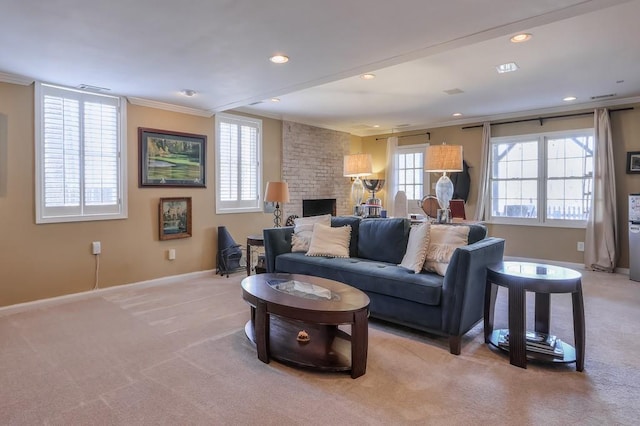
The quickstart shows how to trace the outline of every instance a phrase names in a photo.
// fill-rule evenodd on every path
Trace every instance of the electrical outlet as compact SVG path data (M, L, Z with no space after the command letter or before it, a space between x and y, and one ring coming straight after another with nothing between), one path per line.
M580 241L578 242L577 243L577 251L582 252L584 252L585 247L584 246L584 242Z
M101 254L101 242L99 241L95 241L93 242L92 243L92 254L95 255Z
M169 249L167 254L168 256L168 260L175 260L176 258L176 250L174 249Z

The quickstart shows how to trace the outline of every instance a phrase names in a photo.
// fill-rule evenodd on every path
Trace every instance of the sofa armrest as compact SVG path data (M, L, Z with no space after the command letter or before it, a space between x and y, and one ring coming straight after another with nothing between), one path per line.
M275 272L275 260L278 255L291 252L291 241L294 227L282 227L280 228L268 228L263 230L264 243L266 267L267 272L271 273Z
M452 336L460 336L468 331L483 318L484 300L486 281L486 269L488 265L503 261L505 240L500 238L489 237L469 245L457 248L452 257L443 281L442 308L443 331Z

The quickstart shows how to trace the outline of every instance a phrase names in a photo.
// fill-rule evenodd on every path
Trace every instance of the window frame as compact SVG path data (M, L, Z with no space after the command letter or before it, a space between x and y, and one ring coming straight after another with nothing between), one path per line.
M127 204L127 142L126 101L124 97L98 93L47 83L35 82L34 93L34 118L35 170L35 224L61 223L126 219L128 215ZM82 182L79 195L80 199L80 204L77 209L61 207L45 207L45 201L44 142L44 99L49 89L56 92L74 93L68 97L74 99L91 98L95 99L106 98L114 100L116 105L117 127L116 136L117 140L116 153L117 175L117 204L110 207L101 208L85 204L84 183L85 176L81 173L80 178ZM80 163L84 163L84 148L85 142L81 135L80 140L81 145ZM81 115L78 120L83 120L85 115ZM74 209L76 212L68 213ZM81 170L85 167L81 165Z
M262 199L263 201L262 188L262 154L263 150L262 129L262 119L227 113L217 113L215 116L215 144L216 166L216 183L215 210L216 214L252 213L263 212ZM221 175L221 154L220 150L222 146L221 141L220 131L222 123L232 123L236 125L246 125L257 129L257 136L256 157L257 161L256 172L256 188L257 198L254 203L244 202L238 200L232 201L222 201L221 198L222 191L220 186L222 182ZM240 172L236 163L236 178L240 179Z
M587 220L559 219L547 218L547 190L548 172L547 143L549 139L557 139L590 136L595 138L594 128L582 128L570 130L555 131L509 136L492 137L490 141L490 156L487 166L487 175L489 191L486 201L485 208L488 223L495 224L571 228L586 228ZM540 213L537 218L528 218L497 216L492 215L492 185L493 179L492 175L493 159L492 153L494 144L509 142L532 142L537 141L538 164L537 175L537 202L535 208Z

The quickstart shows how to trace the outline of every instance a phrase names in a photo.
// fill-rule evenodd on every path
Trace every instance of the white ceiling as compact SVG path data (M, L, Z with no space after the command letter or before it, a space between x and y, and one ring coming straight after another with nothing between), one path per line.
M593 96L614 94L615 103L638 101L640 90L640 0L488 0L424 1L325 0L319 3L296 0L247 1L239 0L194 0L186 2L167 0L115 0L96 2L81 0L4 0L0 13L0 80L21 81L17 76L74 87L83 84L109 88L109 93L128 96L134 103L150 104L204 115L235 108L259 114L340 130L361 136L392 131L474 122L486 119L594 106ZM521 67L516 73L497 75L495 65L514 61ZM533 39L525 43L511 44L508 37L519 32L531 32ZM276 53L286 54L292 59L286 65L273 65L267 58ZM357 77L366 71L378 77L368 82ZM561 99L569 94L579 98L569 106ZM196 96L185 97L180 90L195 89ZM463 93L448 95L450 89L460 89ZM451 116L455 111L464 114L460 119Z

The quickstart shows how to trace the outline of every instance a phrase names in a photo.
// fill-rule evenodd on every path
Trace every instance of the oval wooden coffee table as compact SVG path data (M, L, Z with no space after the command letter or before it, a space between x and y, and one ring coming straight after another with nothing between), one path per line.
M258 358L267 364L273 358L283 363L326 371L350 371L353 379L365 374L368 344L368 309L370 301L366 294L357 289L336 281L317 277L294 274L260 274L245 278L242 282L243 298L251 307L251 319L245 327L246 336L256 344ZM309 335L309 341L298 341L298 333L303 330ZM339 329L338 325L351 325L351 334Z

